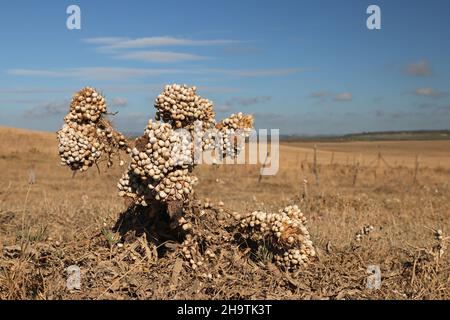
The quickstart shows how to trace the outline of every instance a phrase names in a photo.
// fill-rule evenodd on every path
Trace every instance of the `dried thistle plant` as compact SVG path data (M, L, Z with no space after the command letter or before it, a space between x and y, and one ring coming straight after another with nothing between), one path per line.
M61 161L73 170L86 170L106 154L108 161L108 165L112 164L111 155L121 149L126 149L130 157L129 166L118 183L119 195L125 198L130 205L149 207L153 215L163 206L171 219L171 229L185 234L185 239L182 244L182 254L194 270L200 267L204 262L215 258L214 250L207 247L208 240L193 227L192 217L185 214L185 209L190 206L194 186L198 179L193 174L199 152L214 150L220 158L237 157L244 147L245 138L249 136L253 128L253 116L240 113L233 114L217 123L212 102L197 95L196 88L175 84L166 86L155 102L156 114L155 119L150 119L143 135L135 140L133 145L129 146L123 135L116 131L105 117L107 112L105 99L94 89L87 87L75 94L63 127L58 133ZM260 261L274 260L276 264L287 270L294 270L307 264L316 254L305 225L306 219L297 206L290 206L276 213L254 212L241 218L236 217L240 222L240 228L244 236L260 244L256 255ZM109 233L104 235L110 244ZM204 248L200 250L200 242Z

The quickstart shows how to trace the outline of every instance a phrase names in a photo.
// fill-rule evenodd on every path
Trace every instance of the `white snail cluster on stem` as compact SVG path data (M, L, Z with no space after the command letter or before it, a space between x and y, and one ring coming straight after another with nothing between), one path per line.
M111 156L120 149L126 149L127 143L126 138L120 133L116 131L108 120L104 117L106 114L106 100L96 90L90 87L86 87L74 95L71 102L69 113L65 116L63 127L58 131L57 136L59 143L58 149L61 160L61 164L69 166L73 170L85 171L94 164L98 163L102 155L106 156L108 166L112 165Z
M107 111L106 101L104 97L93 88L89 87L85 87L75 94L72 98L70 106L70 112L65 118L66 121L71 121L79 123L94 123L98 121Z
M186 204L193 192L192 187L198 180L191 173L195 165L195 148L200 148L201 152L214 140L217 133L233 133L237 129L251 130L253 123L252 116L245 116L241 113L231 116L215 127L213 102L196 95L196 87L189 87L185 85L172 84L166 86L163 92L156 98L155 105L157 110L156 120L150 119L143 135L135 141L135 147L128 149L131 159L128 170L118 183L119 195L132 199L134 203L145 206L154 201L165 203L173 201L180 201ZM229 144L229 140L236 138L224 135L219 138ZM199 146L194 144L200 140Z
M188 261L192 269L195 270L199 267L202 266L205 260L203 256L200 254L198 241L191 234L187 234L186 237L181 246L182 254L186 261Z
M155 99L155 108L157 109L156 118L158 120L160 119L171 124L175 128L179 128L192 129L195 121L200 120L204 125L205 129L214 124L214 119L215 115L214 111L213 104L210 100L203 98L197 95L195 86L189 87L186 85L173 84L171 85L166 85L164 91Z
M95 137L96 135L96 130L94 126L88 124L86 125L81 125L77 123L67 123L58 131L59 147L58 147L61 160L61 164L69 166L73 170L78 170L85 171L99 159L103 151L100 144Z
M219 141L223 157L230 156L237 156L241 152L245 145L245 139L250 135L253 128L253 117L250 115L243 115L240 111L239 113L233 114L229 117L216 124L217 134L219 138L215 140L215 142Z
M258 243L267 245L269 249L273 251L275 263L287 270L293 270L306 265L315 254L315 250L308 231L306 227L306 219L297 205L285 207L277 213L268 213L261 211L256 211L243 217L235 214L235 218L239 220L241 232L243 236Z
M174 201L181 201L186 202L192 192L192 185L194 181L189 174L192 167L192 142L183 135L175 132L170 124L150 119L146 129L144 135L136 140L135 147L130 150L131 161L128 170L121 179L118 184L119 192L119 196L125 196L134 200L139 204L146 206L150 200L154 200L163 202Z

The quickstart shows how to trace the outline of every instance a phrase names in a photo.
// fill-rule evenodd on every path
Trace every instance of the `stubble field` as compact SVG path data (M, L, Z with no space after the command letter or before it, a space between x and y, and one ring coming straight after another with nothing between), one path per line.
M282 143L280 149L280 169L276 176L259 177L260 165L202 165L194 170L200 181L196 188L196 207L205 209L201 224L214 235L225 240L217 245L218 260L203 270L193 270L180 258L179 239L159 236L144 214L128 209L122 199L117 196L116 183L125 169L116 163L109 171L100 165L100 173L93 167L86 173L72 175L69 169L59 164L55 134L0 127L0 299L419 299L450 299L450 253L446 246L450 228L450 141L317 142L316 158L312 141ZM308 219L308 226L318 256L309 266L295 273L284 272L276 268L262 248L253 248L240 241L232 227L232 212L244 213L258 210L277 211L291 204L297 204ZM67 267L77 265L81 272L81 289L67 290ZM379 266L381 275L381 288L367 288L370 266ZM355 236L365 226L373 227L367 235ZM437 229L442 231L441 241L435 239Z

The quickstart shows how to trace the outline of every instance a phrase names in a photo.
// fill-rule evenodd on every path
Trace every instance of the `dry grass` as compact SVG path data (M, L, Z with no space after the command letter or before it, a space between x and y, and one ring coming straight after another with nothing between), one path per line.
M282 145L280 171L276 176L264 177L258 182L259 166L238 165L200 166L195 170L200 182L196 189L197 198L214 204L198 222L197 228L211 236L210 244L218 252L218 260L195 272L182 262L177 235L162 235L165 221L154 221L139 210L128 210L117 194L115 186L123 168L116 166L99 174L94 170L73 176L69 169L59 166L55 134L1 128L0 136L0 299L179 299L183 298L212 299L258 298L269 299L450 299L450 259L448 250L438 262L429 252L435 243L431 229L442 229L446 234L450 234L450 192L449 187L450 141L428 142L410 142L318 143L318 169L321 185L316 185L312 171L313 145L308 143ZM298 204L309 219L309 229L320 258L298 274L283 273L273 266L265 249L242 243L232 227L233 221L229 213L259 210L277 210L289 204ZM77 264L81 270L81 290L67 291L65 268ZM379 290L366 289L367 269L368 265L379 265L382 273L382 284ZM355 234L365 225L374 225L374 231L359 242L354 241ZM414 184L414 163L416 154L420 154L420 167ZM389 165L372 163L380 151ZM36 173L36 184L28 184L30 169ZM353 186L355 162L360 161L358 176ZM204 206L198 202L192 209L194 216ZM221 200L226 204L222 210L217 205ZM303 180L308 180L306 198Z

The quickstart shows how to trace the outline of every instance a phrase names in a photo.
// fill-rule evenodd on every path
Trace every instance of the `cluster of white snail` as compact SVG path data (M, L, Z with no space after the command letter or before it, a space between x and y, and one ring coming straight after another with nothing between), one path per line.
M138 204L146 206L149 200L155 200L164 202L173 201L181 201L186 202L192 192L192 185L194 181L190 175L190 171L192 167L192 143L185 136L174 131L169 123L160 122L150 119L144 134L136 140L135 147L130 150L131 161L128 170L118 183L119 195L134 199Z
M105 98L93 88L89 87L85 87L74 95L71 102L70 107L70 112L65 118L66 121L71 121L79 123L95 123L107 112L107 108Z
M171 85L166 85L164 91L155 99L155 108L157 109L156 118L157 120L161 119L165 122L169 123L175 128L192 129L195 121L201 121L204 125L204 129L210 127L214 122L215 113L214 112L213 103L209 100L198 96L196 92L196 87L189 87L186 85L173 84Z
M277 213L268 213L261 211L256 211L244 217L236 216L234 217L239 220L241 231L243 236L259 243L266 245L273 253L276 264L281 266L288 270L295 269L308 263L311 258L315 256L315 250L308 231L306 227L306 219L297 205L285 207Z
M187 234L186 237L181 246L181 251L183 256L185 260L189 262L189 264L193 270L194 270L203 265L205 261L204 257L200 254L198 241L191 234Z
M62 128L58 131L57 136L59 143L58 149L61 160L61 164L69 166L73 170L85 171L90 167L98 162L102 155L107 155L108 167L112 164L111 159L111 155L120 149L126 149L127 143L126 138L114 129L109 121L104 116L106 113L106 100L96 90L90 87L86 87L74 95L71 102L69 113L65 116Z
M217 133L218 139L211 139L211 144L219 142L222 155L220 156L225 157L229 156L234 157L238 156L239 154L245 146L245 139L250 135L253 128L253 117L250 115L245 115L240 112L239 113L233 114L229 117L216 124ZM217 145L209 145L207 149L217 147Z
M195 165L195 154L197 150L203 151L211 147L217 139L217 134L221 133L219 141L229 149L234 135L230 138L227 134L242 129L244 133L252 129L253 121L252 116L245 116L241 113L233 115L215 126L214 111L212 102L197 95L196 88L183 85L174 84L166 86L164 90L156 99L155 106L157 110L156 116L157 120L150 119L143 135L136 140L134 148L128 149L131 159L128 170L118 182L119 195L132 199L134 203L146 206L154 200L165 203L173 201L180 201L187 204L193 191L192 187L197 179L191 173Z
M86 170L98 160L102 154L102 149L100 143L95 139L96 131L95 127L91 125L82 125L75 123L66 123L58 132L59 146L58 148L61 160L61 164L69 166L73 170Z

